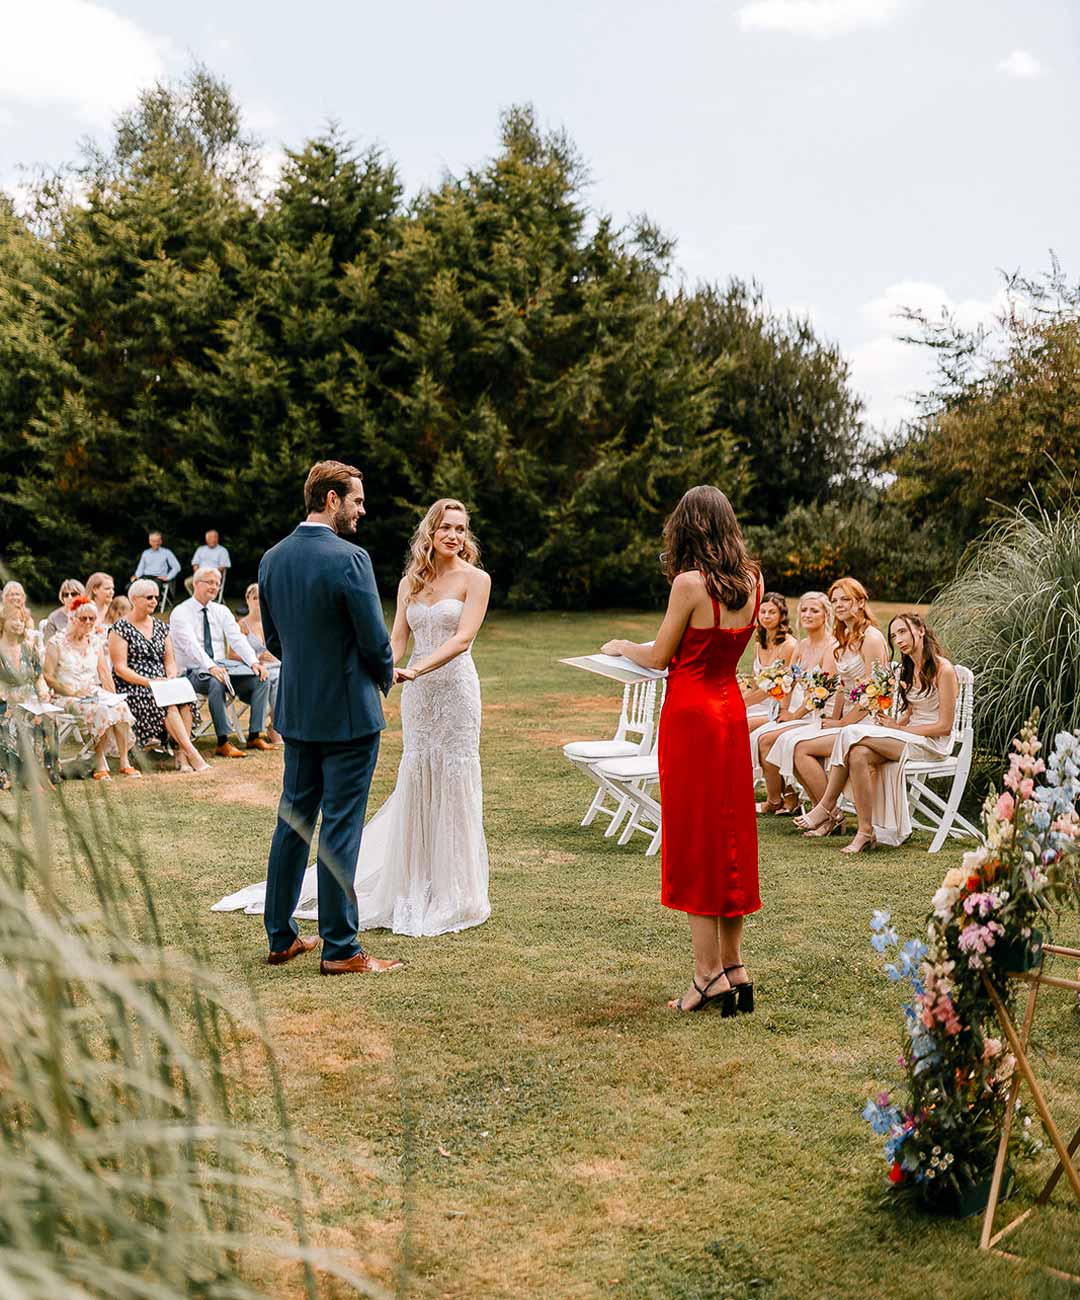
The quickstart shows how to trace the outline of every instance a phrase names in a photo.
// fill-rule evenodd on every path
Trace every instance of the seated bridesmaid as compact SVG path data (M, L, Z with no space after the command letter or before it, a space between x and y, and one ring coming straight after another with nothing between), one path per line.
M799 645L789 629L789 618L785 597L775 592L767 592L763 598L758 615L753 666L754 679L762 669L779 662L790 665ZM748 729L752 732L769 722L773 709L774 700L752 682L742 693L747 709Z
M888 647L868 601L868 595L863 585L853 577L842 577L832 584L828 592L836 617L836 668L840 681L830 716L822 719L820 727L785 733L768 760L777 766L784 781L801 784L811 806L821 798L826 786L825 765L832 751L834 738L832 729L863 721L866 712L850 702L850 691L867 678L874 664L888 664ZM802 818L796 818L796 824L804 827Z
M902 711L899 720L880 715L874 720L844 727L835 734L833 749L829 759L827 786L822 798L806 817L808 836L824 836L843 826L844 816L836 806L846 789L858 813L858 832L842 852L852 854L883 844L898 845L912 833L904 770L906 759L938 759L950 753L958 685L954 665L946 658L934 632L917 613L903 613L894 618L890 626L891 641L901 656L900 694Z
M802 691L797 685L788 700L783 701L776 719L759 727L751 736L752 751L756 766L764 777L768 800L758 808L758 812L789 816L798 812L798 800L793 790L784 788L778 768L769 761L770 752L785 731L806 728L810 711L802 702ZM805 635L798 643L794 659L795 665L806 672L818 666L830 675L836 671L834 655L833 610L829 598L822 592L810 591L799 598L798 621Z

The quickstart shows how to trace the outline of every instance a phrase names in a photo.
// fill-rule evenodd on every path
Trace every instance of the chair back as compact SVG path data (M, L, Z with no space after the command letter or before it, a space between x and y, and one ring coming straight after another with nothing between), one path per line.
M951 738L954 751L958 748L962 752L970 750L973 746L973 713L974 675L970 669L961 665L954 665L958 683L958 689Z
M620 717L614 739L618 741L637 741L639 752L648 752L653 737L656 706L656 680L648 679L627 684L624 688Z

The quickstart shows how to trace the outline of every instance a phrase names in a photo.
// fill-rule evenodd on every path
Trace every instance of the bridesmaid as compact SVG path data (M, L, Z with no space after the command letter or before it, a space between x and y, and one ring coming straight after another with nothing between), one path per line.
M807 815L808 834L820 834L832 824L842 825L843 818L836 805L848 786L858 815L858 833L841 852L852 854L875 848L879 842L897 846L912 833L902 762L909 756L916 759L939 759L950 752L958 683L953 664L946 658L933 630L914 612L896 615L890 626L890 636L901 656L900 695L903 712L899 720L881 716L873 721L845 727L836 733L829 761L828 782L822 798Z
M835 739L834 729L862 721L867 715L850 701L850 691L868 676L873 664L888 664L887 645L869 603L866 588L853 577L844 577L832 582L828 593L835 614L836 670L840 680L831 715L813 727L785 734L770 757L785 782L800 782L806 792L810 806L822 797L826 783L825 766ZM805 829L802 817L794 823Z
M666 614L652 646L616 640L604 645L604 653L625 655L643 667L669 669L667 693L660 721L658 754L662 817L662 904L688 914L694 957L692 984L668 1006L679 1012L699 1011L718 1001L724 1016L753 1011L753 988L741 957L743 917L759 909L756 817L746 715L736 675L739 658L752 637L764 588L758 567L750 558L731 505L722 491L710 485L690 488L666 521L664 567L672 587Z
M754 679L763 668L781 661L790 666L798 644L790 631L787 604L783 595L768 591L763 597L758 615L753 670ZM775 700L752 683L742 694L747 708L748 727L751 732L771 721Z
M761 814L774 813L778 816L794 816L798 811L798 799L793 789L785 784L778 767L772 760L773 747L789 732L804 732L811 723L810 710L802 701L802 688L797 685L775 719L753 733L752 743L756 748L756 764L766 785L767 800L756 809ZM798 619L805 636L798 642L795 664L805 672L818 667L830 676L835 672L833 624L834 612L829 598L822 592L808 591L799 600Z

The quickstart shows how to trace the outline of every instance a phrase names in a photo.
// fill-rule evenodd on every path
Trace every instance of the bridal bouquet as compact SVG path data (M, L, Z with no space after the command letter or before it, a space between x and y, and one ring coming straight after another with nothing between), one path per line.
M986 980L1006 1003L1012 993L1005 975L1040 964L1042 939L1037 925L1047 928L1053 915L1065 902L1080 903L1080 879L1075 856L1080 847L1080 737L1060 732L1047 762L1039 756L1041 745L1032 719L1014 742L1002 793L989 795L983 810L985 844L963 855L962 865L950 868L933 898L924 940L901 942L887 912L876 911L870 925L874 950L892 955L884 971L891 980L910 983L913 995L905 1006L906 1038L900 1062L906 1073L904 1100L896 1101L886 1092L867 1102L862 1116L883 1139L889 1180L898 1191L912 1191L932 1207L954 1212L990 1174L1015 1062L995 1032L997 1023ZM1027 1118L1016 1127L1016 1155L1032 1154L1037 1146Z
M864 710L872 717L887 714L892 708L897 694L900 668L898 663L894 662L888 665L874 664L869 677L851 689L849 697L853 705Z
M755 685L773 699L779 702L793 690L798 670L782 659L760 668L755 677Z
M820 666L809 669L795 669L794 671L803 688L803 703L813 715L821 716L839 685L839 676L827 674Z

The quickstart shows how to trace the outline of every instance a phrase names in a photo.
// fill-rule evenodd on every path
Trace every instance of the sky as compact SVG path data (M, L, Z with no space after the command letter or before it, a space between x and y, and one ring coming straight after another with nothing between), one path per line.
M623 222L645 212L676 240L678 275L686 281L757 278L773 307L809 313L818 331L844 348L873 426L886 431L911 412L909 397L929 379L927 354L900 341L899 308L949 309L972 325L1001 307L1001 271L1048 269L1052 249L1073 279L1080 278L1080 131L1080 2L1076 0L545 0L543 4L487 0L304 0L190 0L171 6L142 0L0 0L0 186L17 187L23 165L52 167L75 158L80 138L107 139L112 117L154 80L180 77L196 58L231 85L267 151L268 166L333 120L362 145L379 144L397 162L408 193L479 163L496 149L500 111L531 102L544 126L566 130L590 165L590 206Z

